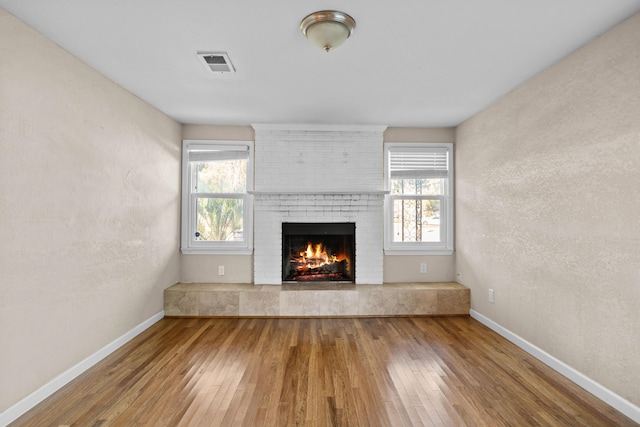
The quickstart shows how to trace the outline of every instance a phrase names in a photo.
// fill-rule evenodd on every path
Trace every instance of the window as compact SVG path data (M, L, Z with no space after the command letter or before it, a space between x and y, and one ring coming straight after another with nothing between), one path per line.
M253 146L252 142L220 141L187 141L183 141L183 169L182 176L183 182L182 205L182 253L251 253L252 198L249 193L253 183Z
M388 193L385 199L385 254L451 254L453 250L453 181L452 144L405 143L387 143L385 147L385 189Z

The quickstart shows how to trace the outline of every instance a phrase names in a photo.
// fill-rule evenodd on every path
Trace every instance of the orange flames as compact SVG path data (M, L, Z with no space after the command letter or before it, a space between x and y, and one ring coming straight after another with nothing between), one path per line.
M300 252L300 256L302 259L302 263L305 263L307 268L309 269L322 267L323 265L332 264L336 262L341 261L334 255L328 255L326 251L323 247L322 243L315 244L315 246L309 242L305 251Z

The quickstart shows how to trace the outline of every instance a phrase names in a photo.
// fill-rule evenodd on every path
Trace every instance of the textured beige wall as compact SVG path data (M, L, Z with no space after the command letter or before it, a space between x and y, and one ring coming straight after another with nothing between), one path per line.
M245 255L223 255L181 254L181 280L185 282L234 283L251 283L253 279L253 257ZM453 281L455 276L455 267L454 256L394 256L384 256L384 282L390 282ZM398 128L390 127L385 130L384 137L384 142L454 142L456 131L452 128ZM184 139L241 140L254 140L254 132L251 126L216 126L184 125L182 134ZM420 262L427 262L429 271L425 274L420 273ZM218 265L225 265L225 276L218 275Z
M442 282L455 281L455 268L454 257L449 255L395 255L384 257L384 264L383 279L385 283L420 282ZM420 263L427 263L427 273L420 273Z
M190 283L253 283L253 257L250 255L221 255L199 254L181 254L181 282ZM224 266L225 275L218 275L218 266Z
M472 289L472 308L561 360L636 405L640 405L640 223L640 14L631 18L534 78L460 126L457 131L456 152L457 270L462 273L462 282ZM495 304L488 303L488 288L495 289Z
M243 141L254 141L255 137L254 129L250 126L221 126L199 125L184 125L182 132L182 139L209 140L220 140Z
M0 8L0 226L0 411L4 410L163 309L163 290L179 280L179 183L181 126L102 76Z
M455 143L455 128L412 128L388 127L384 133L384 142L421 142L444 143Z

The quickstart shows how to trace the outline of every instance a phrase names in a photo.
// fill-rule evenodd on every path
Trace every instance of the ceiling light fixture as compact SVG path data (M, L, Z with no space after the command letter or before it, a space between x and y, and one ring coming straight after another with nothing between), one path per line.
M350 37L354 30L356 25L355 20L347 14L342 12L329 10L325 10L312 13L304 18L300 24L300 28L303 34L315 45L323 49L327 52L339 46Z

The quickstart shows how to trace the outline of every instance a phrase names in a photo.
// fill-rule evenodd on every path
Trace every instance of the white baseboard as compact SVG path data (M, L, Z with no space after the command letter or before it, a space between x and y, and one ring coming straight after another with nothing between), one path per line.
M494 331L564 376L593 395L638 423L640 423L640 408L568 365L490 319L474 310L470 310L471 317L477 320Z
M0 426L5 426L12 422L21 416L68 383L144 331L164 317L164 311L162 311L136 326L126 333L58 376L26 397L10 407L0 414Z

